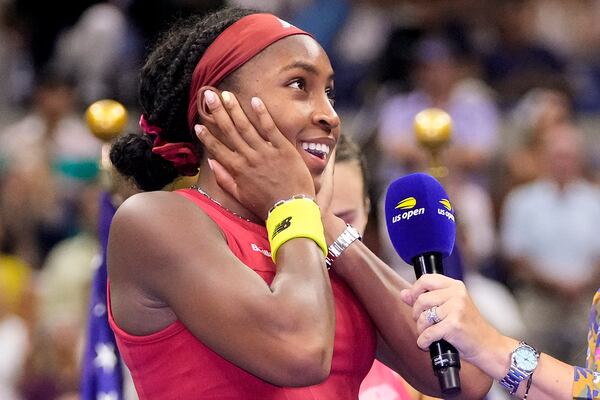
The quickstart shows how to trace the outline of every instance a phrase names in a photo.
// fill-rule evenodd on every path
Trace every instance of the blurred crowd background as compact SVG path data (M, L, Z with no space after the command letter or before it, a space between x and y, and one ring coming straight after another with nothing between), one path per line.
M564 361L584 366L588 308L600 280L600 13L599 0L231 0L133 0L58 2L35 0L0 0L0 399L78 399L81 355L88 311L90 283L98 262L97 213L101 186L97 175L101 142L90 134L83 117L86 106L101 98L113 98L123 103L130 112L129 131L137 131L137 72L151 43L174 19L232 4L267 10L312 33L329 54L336 73L336 107L343 120L343 133L356 139L368 158L372 217L364 240L406 279L414 280L412 268L403 264L389 244L380 206L388 183L403 174L426 169L429 155L414 141L414 114L428 107L441 107L453 117L453 138L442 158L450 173L444 181L456 211L459 224L458 250L466 284L483 313L504 333L524 339Z

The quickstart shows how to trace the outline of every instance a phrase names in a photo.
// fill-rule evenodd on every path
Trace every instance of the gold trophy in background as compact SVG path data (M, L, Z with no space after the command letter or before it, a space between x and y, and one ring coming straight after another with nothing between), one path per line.
M87 109L85 113L86 122L92 134L103 142L100 161L100 179L103 186L112 196L113 205L118 206L128 197L137 191L114 171L109 156L110 148L113 141L124 132L128 121L128 113L125 107L117 101L110 99L102 99L91 104Z
M414 121L414 127L416 139L420 146L428 152L431 158L428 172L437 179L444 179L448 174L448 168L442 164L441 157L442 150L450 143L452 132L452 120L449 114L443 110L438 108L429 108L423 110L416 115Z
M103 141L102 152L100 162L100 166L101 182L103 186L112 196L113 205L118 206L127 198L140 191L133 183L127 180L117 173L113 167L109 158L110 148L115 139L122 134L127 126L128 118L128 113L125 107L117 101L110 99L102 99L91 104L87 109L85 113L86 122L91 132L99 139ZM196 182L197 176L183 176L176 179L171 183L164 187L163 190L171 191L176 189L189 187Z

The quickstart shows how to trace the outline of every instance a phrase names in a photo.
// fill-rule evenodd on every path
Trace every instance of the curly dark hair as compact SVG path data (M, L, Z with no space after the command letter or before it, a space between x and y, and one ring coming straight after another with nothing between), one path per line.
M174 26L160 37L141 70L139 96L144 116L150 125L160 128L162 139L168 142L190 142L195 144L198 154L204 153L201 144L188 126L187 118L188 100L192 74L198 62L208 47L222 31L240 19L256 12L252 10L233 8L226 8L202 17L196 16L190 19L178 21ZM131 179L141 189L145 191L159 190L179 176L179 173L171 162L152 152L153 138L146 134L128 134L119 138L113 145L110 152L111 162L122 175ZM226 87L232 86L235 73L225 79L219 86Z

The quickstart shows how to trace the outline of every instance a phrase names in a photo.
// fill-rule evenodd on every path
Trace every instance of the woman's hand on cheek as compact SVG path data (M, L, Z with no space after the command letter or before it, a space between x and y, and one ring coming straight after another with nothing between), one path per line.
M197 125L195 129L197 136L217 163L212 161L212 168L220 186L260 218L266 219L269 210L275 202L300 193L315 197L314 183L307 167L296 149L283 135L278 129L262 101L256 97L252 99L252 110L256 115L257 125L253 125L243 111L234 95L229 92L222 92L223 102L212 92L215 96L212 101L207 103L218 129L214 132L210 131L204 126Z

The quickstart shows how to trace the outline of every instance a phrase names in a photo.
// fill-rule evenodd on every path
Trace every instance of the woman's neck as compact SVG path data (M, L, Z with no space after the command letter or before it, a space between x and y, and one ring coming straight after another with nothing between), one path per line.
M215 176L212 170L210 168L205 158L201 165L197 183L196 182L197 187L203 191L208 197L217 202L223 207L235 214L236 214L243 218L256 223L263 224L264 221L246 208L230 194L220 187L216 180Z

